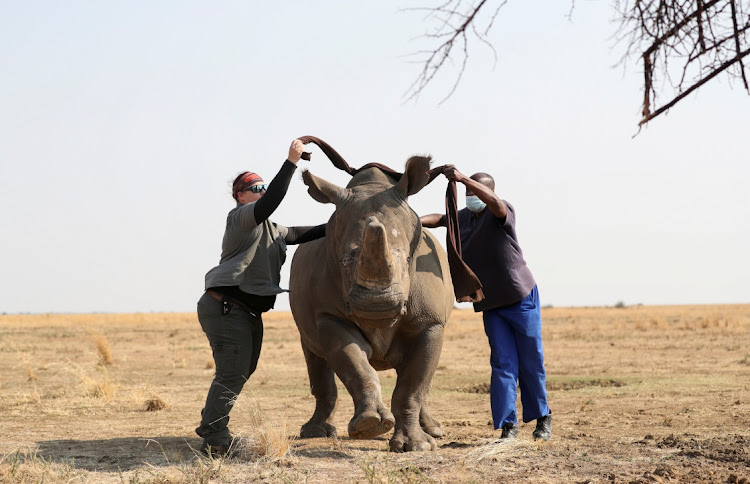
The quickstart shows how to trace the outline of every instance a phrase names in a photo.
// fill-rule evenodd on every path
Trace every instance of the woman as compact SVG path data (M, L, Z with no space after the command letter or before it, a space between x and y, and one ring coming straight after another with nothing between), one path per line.
M232 194L238 205L228 213L220 263L206 274L205 283L206 290L197 305L198 318L212 348L216 371L215 376L208 393L200 425L195 432L204 439L200 450L214 456L226 456L230 451L232 439L228 430L229 413L244 384L256 368L261 348L263 333L261 314L274 306L276 295L282 292L280 285L280 270L285 259L286 245L306 242L325 236L325 224L313 227L285 227L272 222L269 218L285 196L292 176L303 151L304 144L295 138L289 149L289 156L270 184L266 185L260 176L251 172L243 172L233 181Z

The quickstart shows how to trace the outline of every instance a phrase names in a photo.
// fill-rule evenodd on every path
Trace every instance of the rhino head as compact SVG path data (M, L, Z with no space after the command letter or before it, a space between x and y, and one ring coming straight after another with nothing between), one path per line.
M346 314L362 327L375 328L389 328L406 314L412 273L414 267L413 256L421 237L422 227L418 216L407 203L407 198L422 189L428 182L429 157L414 156L407 161L404 173L399 180L375 167L364 169L357 173L347 187L343 188L315 176L308 171L303 173L303 179L308 188L308 193L318 202L335 204L336 208L327 225L326 240L327 263L333 275L332 285L344 302Z

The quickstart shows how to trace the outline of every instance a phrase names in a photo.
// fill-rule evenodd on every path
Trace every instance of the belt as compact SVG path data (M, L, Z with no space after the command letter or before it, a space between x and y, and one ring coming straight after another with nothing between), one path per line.
M247 311L254 317L259 317L260 312L249 307L245 304L235 299L217 292L209 289L205 291L206 294L223 304L227 303L238 306Z

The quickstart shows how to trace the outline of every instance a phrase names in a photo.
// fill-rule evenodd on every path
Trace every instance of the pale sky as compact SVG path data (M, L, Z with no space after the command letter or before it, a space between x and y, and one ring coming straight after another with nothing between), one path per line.
M495 176L498 194L515 206L520 245L539 286L542 304L558 306L637 304L750 303L750 160L747 154L750 98L738 83L713 82L654 121L636 136L641 96L641 71L635 59L615 68L625 48L613 44L613 12L606 2L577 2L571 21L568 2L509 2L488 37L497 51L497 63L488 47L473 41L468 68L455 94L438 106L455 79L455 71L445 71L416 102L404 102L404 94L420 68L408 54L430 46L417 38L427 27L420 13L399 11L418 2L286 1L23 2L0 0L0 268L0 313L194 311L207 271L218 263L226 213L234 207L229 185L237 173L251 169L270 181L284 160L292 138L311 134L328 141L353 167L376 161L400 170L411 154L432 154L435 164L453 163L466 175L483 170ZM334 207L317 203L308 196L297 171L287 196L271 219L286 226L325 223ZM441 178L409 200L418 214L442 211L445 181ZM349 180L315 147L312 161L299 166L343 186ZM293 247L282 273L282 286L287 287ZM277 301L277 309L289 308L285 294Z

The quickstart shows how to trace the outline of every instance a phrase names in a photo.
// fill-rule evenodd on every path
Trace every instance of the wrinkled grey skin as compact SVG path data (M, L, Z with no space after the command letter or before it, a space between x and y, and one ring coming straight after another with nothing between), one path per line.
M430 158L412 157L407 162L406 172L397 183L377 168L366 169L354 176L346 189L336 186L305 172L303 178L311 196L321 203L335 203L336 209L327 226L326 237L299 246L292 261L290 283L290 305L299 330L316 407L313 416L301 429L301 437L336 437L333 419L337 398L334 372L346 387L354 402L354 414L347 429L351 438L366 439L394 430L389 446L392 451L437 450L435 438L443 435L440 424L431 417L426 399L441 352L444 326L453 308L454 295L446 254L432 234L423 229L417 215L407 204L406 198L426 185ZM377 370L397 370L397 381L391 400L392 413L383 403Z

